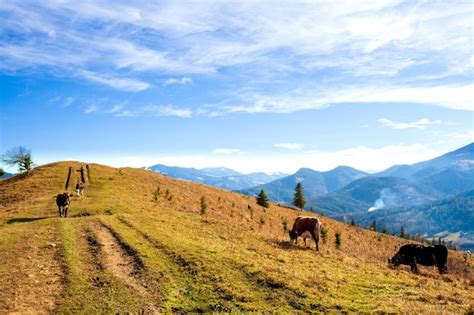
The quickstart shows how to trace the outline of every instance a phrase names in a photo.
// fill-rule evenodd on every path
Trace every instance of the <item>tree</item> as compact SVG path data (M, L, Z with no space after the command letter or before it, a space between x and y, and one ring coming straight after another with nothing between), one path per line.
M208 205L207 207L207 202L204 196L202 196L200 200L200 211L203 216L206 213L207 209Z
M12 166L17 165L19 172L23 172L26 171L27 173L33 168L33 163L31 154L30 150L22 146L18 147L15 147L9 150L2 155L1 160L6 164Z
M295 192L294 197L292 204L297 207L303 210L304 207L306 203L306 199L305 199L303 191L303 187L302 183L298 183L295 188Z
M351 226L356 226L356 224L354 218L352 218L351 222Z
M4 174L5 176L5 171L1 168L0 169L0 176L1 178Z
M377 231L376 220L374 220L370 227L370 230Z
M337 249L339 249L342 243L342 240L341 233L337 231L335 234L335 245Z
M402 226L400 230L400 238L406 238L405 230L403 226Z
M268 198L263 189L262 189L258 195L256 199L257 204L265 208L269 208L269 202Z

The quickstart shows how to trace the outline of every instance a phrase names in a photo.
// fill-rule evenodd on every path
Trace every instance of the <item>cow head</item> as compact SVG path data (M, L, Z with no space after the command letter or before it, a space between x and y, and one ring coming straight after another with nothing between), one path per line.
M289 231L289 236L291 241L295 241L296 240L298 236L296 231L292 230Z
M400 254L398 251L392 258L388 260L389 264L390 264L396 267L403 263L403 254Z

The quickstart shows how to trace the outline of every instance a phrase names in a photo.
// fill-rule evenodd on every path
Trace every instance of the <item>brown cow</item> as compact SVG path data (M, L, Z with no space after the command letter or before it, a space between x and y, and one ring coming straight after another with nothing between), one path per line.
M79 197L83 195L83 193L85 185L83 182L78 182L76 185L75 189L77 197Z
M306 246L306 238L312 237L316 244L316 250L319 251L319 243L321 227L321 221L317 218L312 217L308 217L298 216L295 221L292 230L289 231L289 235L292 242L293 240L297 245L297 240L299 236L303 237Z
M60 217L67 217L68 208L70 203L70 196L72 196L73 195L66 192L59 194L56 197L56 203L58 207Z

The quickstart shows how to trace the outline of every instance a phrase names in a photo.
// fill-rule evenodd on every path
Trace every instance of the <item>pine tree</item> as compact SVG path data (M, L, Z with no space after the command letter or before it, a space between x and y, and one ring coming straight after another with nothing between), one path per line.
M261 190L259 194L256 199L257 204L265 208L269 208L269 203L268 198L264 191L265 190Z
M370 227L370 230L377 231L376 220L374 220Z
M306 203L306 199L305 199L303 191L303 187L302 183L298 183L295 188L295 192L294 197L292 204L297 207L303 210L304 207Z
M400 238L405 238L406 236L404 227L402 226L400 230Z

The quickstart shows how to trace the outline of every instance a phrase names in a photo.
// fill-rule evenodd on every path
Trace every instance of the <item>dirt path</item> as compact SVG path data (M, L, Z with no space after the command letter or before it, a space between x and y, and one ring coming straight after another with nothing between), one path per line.
M144 284L138 279L137 275L143 267L140 260L131 253L127 252L117 239L108 228L96 222L92 227L100 244L104 259L104 263L105 267L111 274L120 279L125 283L135 289L146 301L153 301L154 299L153 295L149 292ZM154 304L148 303L144 309L145 313L160 313Z

